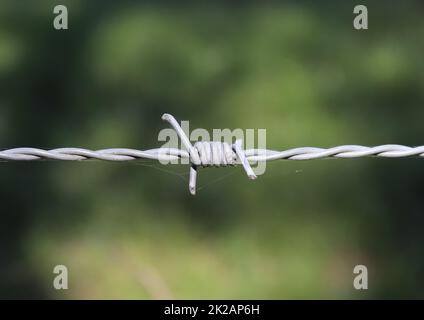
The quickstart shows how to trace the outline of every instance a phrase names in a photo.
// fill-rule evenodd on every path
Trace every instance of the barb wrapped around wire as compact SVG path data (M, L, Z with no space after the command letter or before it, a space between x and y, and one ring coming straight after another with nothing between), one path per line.
M177 133L180 138L183 145L188 151L191 164L190 168L189 189L192 195L195 195L196 191L197 169L198 166L218 166L235 165L237 157L251 180L257 178L251 167L241 147L242 143L242 140L237 140L231 149L228 143L222 142L208 142L196 143L194 147L187 136L174 117L169 114L164 114L162 117L163 120L168 121Z
M62 148L47 150L35 148L15 148L0 151L0 160L13 161L27 161L47 159L54 160L79 161L93 159L109 161L130 161L144 159L171 161L185 158L190 160L190 167L189 190L194 195L196 191L197 168L212 166L233 166L241 164L250 179L256 179L256 175L250 166L250 162L268 161L284 159L289 160L309 160L332 157L337 158L353 158L371 156L392 158L416 156L424 157L424 146L412 147L401 145L389 144L371 147L356 145L345 145L328 148L305 147L289 149L282 151L263 149L252 149L242 150L242 140L236 140L235 144L231 145L225 142L215 141L207 141L197 142L193 146L187 136L174 117L169 114L163 114L162 119L170 123L180 138L185 150L174 148L160 148L145 150L141 150L125 148L115 148L96 150L90 150L82 148Z

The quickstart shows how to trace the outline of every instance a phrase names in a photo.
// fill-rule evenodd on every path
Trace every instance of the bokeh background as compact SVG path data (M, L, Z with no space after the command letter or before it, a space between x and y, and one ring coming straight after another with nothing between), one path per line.
M190 120L191 128L267 128L267 147L278 150L301 146L332 146L340 144L378 145L388 143L422 145L424 141L423 3L419 1L361 1L369 10L369 30L359 32L352 27L354 1L251 2L247 1L191 3L118 1L0 1L0 148L25 146L48 148L71 146L91 148L125 147L143 149L158 147L157 133L168 125L159 119L165 111L182 120ZM157 163L55 162L0 162L0 298L56 298L61 299L254 298L273 299L322 298L424 298L424 214L423 209L424 163L420 158L400 159L361 158L348 160L284 161L269 163L266 172L255 181L248 181L242 168L203 169L199 176L200 189L194 198L187 189L188 166L161 166ZM59 32L53 28L53 6L65 3L69 11L69 30ZM354 265L365 264L369 272L369 290L359 292L352 287ZM53 268L60 263L69 269L69 290L58 291L53 288Z

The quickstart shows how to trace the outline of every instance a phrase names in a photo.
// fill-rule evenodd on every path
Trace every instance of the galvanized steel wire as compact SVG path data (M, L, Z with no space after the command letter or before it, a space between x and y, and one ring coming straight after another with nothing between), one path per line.
M195 195L196 185L197 167L216 166L242 165L250 179L255 179L256 176L250 166L250 162L281 160L310 160L322 158L355 158L372 156L389 158L410 157L415 156L424 157L424 146L411 147L397 144L388 144L370 147L358 145L344 145L328 148L306 147L296 148L280 151L264 149L251 149L243 150L241 141L237 140L235 144L231 145L225 142L214 141L206 142L198 142L193 146L184 132L172 115L164 114L162 119L170 123L179 136L186 150L174 148L160 148L145 150L141 150L125 148L115 148L96 150L92 150L81 148L62 148L47 150L36 148L14 148L0 151L0 160L11 161L28 161L48 159L50 160L81 161L92 159L110 161L134 161L142 159L170 161L181 159L189 159L191 164L189 187L191 193Z

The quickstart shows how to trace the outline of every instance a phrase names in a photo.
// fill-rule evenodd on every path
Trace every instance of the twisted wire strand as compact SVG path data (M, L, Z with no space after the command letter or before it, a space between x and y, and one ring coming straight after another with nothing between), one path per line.
M267 150L261 149L253 149L245 150L246 157L250 161L268 161L281 159L292 160L311 160L321 158L327 158L331 157L340 158L354 158L372 156L391 158L407 157L416 156L424 157L424 146L411 147L402 145L389 144L369 147L358 145L343 145L330 148L303 147L290 149L282 151Z
M372 156L394 158L415 156L424 157L424 146L410 147L402 145L390 144L371 147L356 145L343 145L330 148L302 147L280 151L264 149L242 149L242 141L238 140L232 145L225 142L215 141L198 142L192 145L188 137L175 118L169 114L163 114L162 119L168 122L175 130L186 150L174 148L160 148L145 150L141 150L125 148L115 148L96 150L92 150L81 148L62 148L47 150L35 148L17 148L0 150L0 160L11 161L27 161L48 159L53 160L80 161L93 159L109 161L133 161L144 159L163 161L167 163L174 160L188 159L190 163L189 190L194 195L196 191L197 167L242 165L247 175L251 179L257 178L249 163L282 159L289 160L308 160L331 157L338 158L354 158Z
M162 148L146 150L140 150L124 148L116 148L97 150L92 150L80 148L61 148L49 150L45 150L36 148L14 148L0 151L0 160L18 161L39 160L43 159L58 160L76 161L93 159L109 161L127 161L141 159L164 160L175 160L181 158L188 158L188 154L186 151L173 148Z
M54 160L77 161L93 159L109 161L129 161L141 159L160 160L165 160L189 159L191 154L185 150L173 148L160 148L145 150L141 150L125 148L115 148L96 150L92 150L81 148L62 148L47 150L36 148L14 148L0 151L0 160L13 161L20 161L41 160L45 159ZM393 158L417 156L424 157L424 146L412 147L402 145L390 144L371 147L357 145L344 145L328 148L306 147L296 148L280 151L264 149L248 149L243 151L248 162L270 161L283 159L284 160L309 160L332 157L337 158L353 158L373 156L380 157ZM217 166L234 165L240 163L228 144L217 142L201 142L195 144L194 148L199 156L199 165L206 166L212 165Z

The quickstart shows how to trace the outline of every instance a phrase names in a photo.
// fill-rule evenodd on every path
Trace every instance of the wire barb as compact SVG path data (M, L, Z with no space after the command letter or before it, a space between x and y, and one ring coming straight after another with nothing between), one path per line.
M208 167L209 166L221 166L234 165L236 164L235 160L238 157L249 178L252 179L256 179L256 176L251 167L241 147L242 143L241 140L237 140L232 149L227 142L208 141L198 142L193 146L186 134L177 121L172 115L165 113L162 117L162 119L170 123L180 138L182 143L189 153L190 161L189 190L192 195L195 195L196 191L197 173L198 166Z
M172 115L165 113L161 118L170 124L180 138L185 150L174 148L160 148L145 150L140 150L124 148L115 148L96 150L91 150L80 148L62 148L47 150L35 148L17 148L0 150L0 160L11 161L29 161L46 159L70 161L82 161L92 159L111 161L130 161L144 159L169 161L183 159L190 159L189 189L191 194L196 194L197 168L213 166L217 167L241 165L250 179L256 179L256 175L250 166L250 162L270 161L283 159L288 160L309 160L332 157L337 158L354 158L370 156L392 158L417 156L424 157L424 146L411 147L402 145L390 144L371 147L356 145L343 145L330 148L302 147L279 151L263 149L242 149L242 140L237 140L233 145L218 141L206 141L196 142L193 147L188 137L177 121Z
M235 151L243 166L247 174L250 179L256 179L257 177L251 167L245 155L244 150L242 150L241 145L242 147L242 142L240 139L235 141L234 147Z

